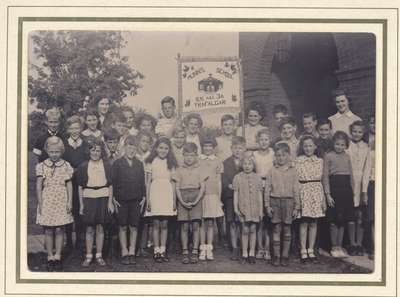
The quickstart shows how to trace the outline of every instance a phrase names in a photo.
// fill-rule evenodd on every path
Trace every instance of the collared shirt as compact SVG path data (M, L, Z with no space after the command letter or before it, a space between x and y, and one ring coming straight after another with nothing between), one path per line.
M76 149L81 146L83 142L81 138L79 137L76 139L71 138L73 137L69 137L67 141L70 146L74 149Z
M91 136L97 138L101 139L102 137L102 132L99 130L91 131L93 130L87 129L81 132L82 136L86 137L86 138Z
M350 137L350 133L349 128L350 126L353 122L361 120L361 118L354 114L353 114L350 110L342 114L338 112L335 114L329 117L330 122L331 120L332 126L332 135L337 131L343 131L349 135Z
M330 175L348 175L352 176L352 168L350 159L349 155L345 152L338 154L334 151L332 151L325 154L324 158L323 173L323 182L324 190L326 194L330 193L330 189L329 178Z
M173 144L172 146L173 152L177 161L179 167L183 165L184 161L183 154L183 146L180 148L177 147Z
M209 177L201 170L199 162L196 163L190 166L188 166L184 164L180 167L177 169L176 174L174 178L179 184L179 189L199 189L202 183Z
M260 177L265 178L273 166L274 158L274 152L270 147L265 154L258 151L254 152L253 154L255 162L255 166L256 172Z
M367 193L368 185L370 177L371 166L370 151L368 144L363 141L355 142L351 141L347 152L349 154L352 167L352 171L354 184L353 193L354 191L354 203L356 207L360 205L360 195L362 192Z
M297 173L295 167L290 165L279 166L275 164L269 172L266 179L264 196L264 200L265 206L270 206L270 197L282 198L286 198L290 197L294 198L295 202L295 208L298 209L300 208L299 192L299 181Z
M107 181L105 173L104 165L102 160L96 161L89 160L88 165L88 177L87 188L83 188L83 197L88 198L92 198L109 197L109 187L105 185L107 185ZM94 187L102 187L98 189L91 189Z
M232 144L232 140L233 136L229 136L221 135L222 136L216 138L217 146L217 156L220 160L222 162L224 161L232 155L232 151L231 148Z

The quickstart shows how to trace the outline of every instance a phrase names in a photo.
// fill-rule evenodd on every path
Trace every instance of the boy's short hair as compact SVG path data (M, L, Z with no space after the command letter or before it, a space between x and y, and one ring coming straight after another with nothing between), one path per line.
M138 144L142 138L143 137L148 137L150 141L150 144L154 143L153 142L153 138L152 134L146 131L139 131L137 135L136 136L136 140Z
M67 129L72 125L76 123L78 123L82 129L83 124L80 117L78 115L74 115L72 116L71 116L67 119L66 124Z
M364 121L360 120L356 120L358 121L354 121L349 127L349 131L351 132L352 131L354 127L359 126L357 127L362 127L365 132L366 130L366 123L365 125Z
M338 140L344 140L347 148L348 148L350 143L349 136L343 131L339 131L335 132L332 138L332 142L334 143Z
M203 121L201 117L198 113L191 113L189 114L185 117L183 121L186 127L187 127L190 120L193 119L197 119L200 129L203 125Z
M277 114L278 113L288 114L288 109L285 105L279 104L278 104L273 107L273 115Z
M332 93L332 97L335 98L341 96L345 96L347 97L346 93L344 89L335 89L337 90L333 90Z
M61 118L61 113L59 109L59 108L54 107L50 109L49 109L45 112L45 116L48 121L50 118L60 120Z
M189 143L185 143L183 147L183 154L188 153L193 153L197 154L198 152L198 148L196 144L191 142L187 142Z
M84 114L84 120L87 120L87 117L90 116L95 116L97 118L99 117L98 113L95 109L89 108L91 109L87 109Z
M128 135L125 140L124 142L124 146L129 145L137 146L137 141L135 137L131 135Z
M52 137L48 137L46 141L45 140L44 149L47 153L49 147L57 145L60 149L62 153L63 154L65 150L65 147L63 142L61 138L57 136L50 136Z
M242 145L244 145L245 147L246 143L246 139L244 137L240 136L234 136L232 137L231 146Z
M213 137L206 137L202 142L202 147L204 147L204 145L212 145L214 149L217 145L217 143L215 138Z
M172 135L172 137L177 137L175 136L179 133L184 133L186 137L186 131L181 125L177 125L177 126L173 128Z
M319 119L317 123L317 130L320 126L325 125L327 125L325 124L329 125L330 129L332 129L332 123L329 119L325 118L321 118L323 119Z
M263 134L268 136L269 138L270 136L270 132L268 128L263 128L259 130L256 135L256 139L258 139L262 134L263 136Z
M221 125L225 122L230 120L235 121L234 115L233 117L231 114L224 114L221 118Z
M161 106L166 103L171 103L174 107L175 105L175 100L174 98L170 96L168 96L164 97L161 101Z
M282 151L287 153L290 154L290 148L288 144L284 142L279 142L275 144L273 148L274 152L277 153L278 151Z
M118 132L115 128L111 128L109 129L105 129L103 137L104 137L104 141L113 140L119 140L120 136Z
M303 121L305 118L312 118L313 121L317 121L317 117L315 113L313 112L307 112L309 113L304 113L302 117Z
M286 117L288 118L283 119L279 126L279 130L281 131L284 125L289 124L294 127L296 127L296 123L295 119L291 117Z

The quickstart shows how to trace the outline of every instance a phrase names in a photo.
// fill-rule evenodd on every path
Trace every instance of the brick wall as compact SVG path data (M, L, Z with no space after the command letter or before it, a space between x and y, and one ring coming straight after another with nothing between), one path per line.
M287 90L282 85L280 80L275 73L271 73L271 67L273 55L276 47L276 42L281 33L259 33L248 32L239 34L239 51L242 61L245 106L254 101L263 102L267 116L266 123L270 123L272 107L277 104L285 104L290 108L288 94L296 94L296 90L292 87L286 85ZM352 101L352 108L354 112L364 118L375 111L375 40L373 35L356 33L335 33L333 36L337 48L339 68L335 73L340 88L343 88L349 95Z
M345 90L351 101L351 107L354 113L366 120L371 114L375 113L375 86L376 42L374 34L353 33L355 34L336 33L334 36L339 58L339 69L336 73L339 83L339 87Z

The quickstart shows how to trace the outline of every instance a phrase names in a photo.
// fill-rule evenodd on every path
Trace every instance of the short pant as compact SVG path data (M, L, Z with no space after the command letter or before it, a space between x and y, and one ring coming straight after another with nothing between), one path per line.
M202 218L202 204L201 200L193 207L190 209L184 207L178 200L177 205L177 220L180 221L200 221ZM180 190L182 198L184 202L191 202L195 201L198 195L199 191L199 189L182 189Z
M275 224L280 223L288 224L292 224L293 218L293 212L295 204L294 198L290 197L271 197L270 200L270 208L271 206L273 212L272 214L271 223Z
M140 208L140 201L138 200L129 200L127 201L118 201L120 205L120 207L118 207L117 218L118 224L121 226L126 226L128 225L134 227L138 227L139 225L141 215Z

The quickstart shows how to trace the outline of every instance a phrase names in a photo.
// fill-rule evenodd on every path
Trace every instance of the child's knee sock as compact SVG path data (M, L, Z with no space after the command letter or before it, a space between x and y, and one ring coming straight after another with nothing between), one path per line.
M348 232L350 244L351 246L355 246L356 245L355 238L356 227L355 226L355 222L349 222L347 226L348 228Z
M282 253L282 257L288 257L289 255L289 251L291 243L291 238L292 238L290 234L284 234L283 237L283 244Z
M280 241L278 241L274 240L273 243L273 252L275 257L280 257L281 249L281 245Z

